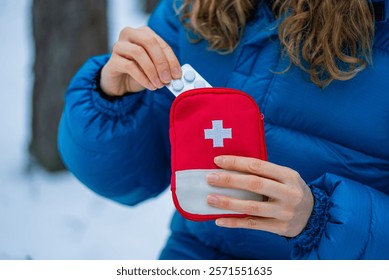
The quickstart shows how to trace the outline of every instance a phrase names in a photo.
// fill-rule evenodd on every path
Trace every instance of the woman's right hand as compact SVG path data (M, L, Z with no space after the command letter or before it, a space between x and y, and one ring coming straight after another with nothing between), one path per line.
M177 79L181 77L181 69L177 58L168 44L149 27L133 28L126 27L121 32L118 40L114 45L111 57L103 68L101 74L100 86L107 95L116 96L121 96L127 92L136 92L145 89L154 90L162 87L173 79Z

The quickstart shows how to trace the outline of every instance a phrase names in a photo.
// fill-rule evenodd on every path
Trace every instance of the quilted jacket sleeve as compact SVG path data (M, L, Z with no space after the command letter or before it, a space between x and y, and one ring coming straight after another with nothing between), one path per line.
M59 128L58 146L64 162L69 170L83 183L98 194L128 205L132 205L159 194L170 184L170 150L168 135L169 110L173 97L165 88L154 92L146 91L130 94L114 100L108 100L99 94L98 86L100 70L109 59L109 55L90 58L74 77L67 91L65 99L65 106ZM161 1L161 3L150 19L149 25L171 46L177 55L178 49L175 43L178 21L174 13L172 1Z
M389 259L389 241L388 237L389 229L389 196L372 188L354 181L332 174L326 174L312 183L315 200L314 212L305 230L298 236L292 240L294 247L293 254L293 258L298 259Z

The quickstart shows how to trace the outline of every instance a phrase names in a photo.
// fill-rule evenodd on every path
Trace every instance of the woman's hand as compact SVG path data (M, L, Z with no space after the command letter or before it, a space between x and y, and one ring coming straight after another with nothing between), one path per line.
M214 207L233 211L249 215L248 217L242 218L221 218L216 221L216 225L231 228L244 228L268 231L287 237L295 237L304 229L311 214L314 201L313 196L309 188L297 172L289 168L277 165L269 162L251 158L232 156L221 156L215 158L215 164L223 169L242 172L246 174L222 173L212 173L207 176L207 180L210 185L219 187L241 189L260 194L269 198L265 201L246 201L220 195L210 194L207 199L209 205Z
M101 74L100 86L105 93L112 96L120 96L128 92L136 92L146 88L153 90L160 88L169 83L173 79L177 79L181 77L181 69L177 58L172 50L164 40L148 27L134 28L127 27L121 31L119 39L114 45L111 57L107 63L103 68Z

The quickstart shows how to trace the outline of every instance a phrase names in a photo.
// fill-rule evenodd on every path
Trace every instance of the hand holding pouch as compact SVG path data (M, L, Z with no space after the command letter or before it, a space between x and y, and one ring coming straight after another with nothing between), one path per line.
M247 191L209 186L206 180L206 175L212 172L232 172L220 169L214 163L214 157L221 155L232 155L257 158L267 161L264 132L263 116L253 98L242 91L225 88L201 88L187 91L178 96L174 101L170 113L170 131L172 174L171 185L173 200L176 208L185 218L196 221L201 221L226 217L245 217L243 214L215 208L208 205L206 199L208 194L220 194L245 200L262 200L262 196Z

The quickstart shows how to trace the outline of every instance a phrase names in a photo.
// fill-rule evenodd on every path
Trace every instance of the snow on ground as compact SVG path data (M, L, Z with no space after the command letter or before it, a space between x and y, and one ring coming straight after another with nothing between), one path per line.
M165 242L169 232L168 226L173 210L169 191L164 192L159 198L148 201L136 207L131 208L114 203L96 195L81 184L70 173L50 174L38 169L27 172L28 157L27 150L29 135L32 76L33 46L30 31L31 21L30 14L32 0L3 0L0 12L0 54L1 58L0 77L2 91L0 104L0 259L153 259L157 258ZM127 26L140 26L146 23L147 17L139 11L139 0L109 0L111 44L115 41L122 27Z

